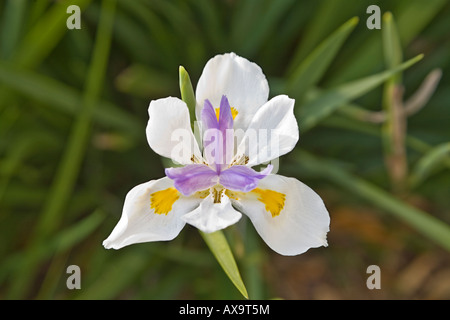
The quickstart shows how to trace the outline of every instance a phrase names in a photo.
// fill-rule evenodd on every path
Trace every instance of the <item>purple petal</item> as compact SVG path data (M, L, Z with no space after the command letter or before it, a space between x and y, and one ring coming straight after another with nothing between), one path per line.
M216 160L221 160L222 167L220 168L222 171L226 164L230 164L231 160L234 155L234 140L233 119L229 102L226 96L224 94L221 100L219 116L219 129L222 135L222 151L221 158Z
M267 168L260 172L258 172L249 167L242 165L235 165L221 172L219 182L222 186L228 189L235 191L239 191L248 192L256 188L259 180L264 178L272 171L273 167L272 165L267 166Z
M205 100L204 108L202 110L202 119L204 132L203 139L205 151L205 157L211 166L215 165L218 174L231 161L234 151L234 142L233 119L230 106L228 100L224 94L221 100L219 115L219 120L217 120L216 112L209 100Z
M212 105L207 98L204 103L204 107L201 114L202 118L203 136L204 155L208 163L212 166L216 163L217 153L220 152L219 147L221 145L221 141L222 137L220 136L219 125L215 111ZM220 171L220 166L216 166L216 172L218 168Z
M218 175L214 170L207 166L203 164L191 164L183 167L173 168L169 168L165 169L166 176L174 181L174 185L177 190L180 191L183 195L188 196L198 191L206 189L216 184L218 180Z
M233 129L233 119L230 105L228 100L226 96L224 95L223 94L220 105L219 120L219 129L223 132L224 132L228 129Z
M219 125L216 114L215 110L212 105L208 99L206 99L204 103L204 106L201 113L201 117L203 129L205 131L212 128L217 129L219 129Z

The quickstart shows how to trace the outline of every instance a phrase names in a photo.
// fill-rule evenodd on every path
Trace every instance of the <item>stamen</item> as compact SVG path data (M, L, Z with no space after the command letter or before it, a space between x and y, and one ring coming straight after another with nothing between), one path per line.
M150 200L151 204L150 205L151 209L154 209L154 214L163 214L167 215L172 209L174 202L179 199L180 195L177 189L172 187L167 189L166 189L155 192L150 195Z
M223 188L221 185L217 185L211 188L212 190L214 201L214 203L221 203L221 198L223 194L224 189Z
M192 162L196 164L207 164L205 160L201 158L200 158L193 154L190 159L191 161Z
M236 156L232 161L230 165L230 166L237 165L244 165L248 164L249 160L249 157L245 155L239 155L241 156Z

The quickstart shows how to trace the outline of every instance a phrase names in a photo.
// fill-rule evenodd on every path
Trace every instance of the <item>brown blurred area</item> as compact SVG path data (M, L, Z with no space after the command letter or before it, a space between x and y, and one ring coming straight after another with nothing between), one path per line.
M344 207L333 209L328 237L329 248L317 248L295 257L285 257L272 253L267 260L265 272L276 297L289 300L318 299L396 299L445 300L450 299L450 257L446 251L432 244L424 244L421 236L397 220L386 219L374 210L366 208L359 209ZM366 272L369 265L376 265L380 267L381 275L381 289L368 289L366 283L371 274Z

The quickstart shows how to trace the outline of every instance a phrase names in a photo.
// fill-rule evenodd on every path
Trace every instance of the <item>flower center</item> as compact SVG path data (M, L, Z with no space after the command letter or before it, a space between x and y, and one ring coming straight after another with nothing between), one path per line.
M209 189L209 194L213 197L214 203L219 203L226 190L249 192L257 186L258 182L270 173L273 167L270 164L265 170L258 172L246 166L249 160L248 156L241 154L235 156L234 143L234 118L237 114L236 109L230 107L228 100L224 94L221 100L220 107L215 109L209 100L205 99L205 104L201 114L203 134L203 154L201 157L193 155L190 157L193 163L183 167L173 168L169 168L165 170L167 177L174 181L174 187L185 196L189 196L199 191Z
M219 184L218 184L211 188L214 200L214 203L221 203L221 199L224 191L225 189Z

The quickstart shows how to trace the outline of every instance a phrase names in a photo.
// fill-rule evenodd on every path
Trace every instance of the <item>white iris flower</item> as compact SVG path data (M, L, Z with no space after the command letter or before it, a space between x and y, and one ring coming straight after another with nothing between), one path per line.
M237 222L243 214L250 219L258 233L271 249L283 255L298 255L312 247L327 246L326 235L329 230L330 217L320 197L310 188L296 179L271 173L273 166L269 165L260 172L255 171L252 167L275 159L291 151L295 146L299 137L298 126L293 111L295 101L284 94L268 100L269 88L266 78L259 66L233 53L216 56L208 61L199 80L196 90L196 116L201 128L201 141L197 141L191 129L191 123L187 106L182 100L172 97L151 101L149 108L149 119L146 132L149 145L155 152L185 166L166 169L166 177L140 184L127 193L121 218L109 237L103 243L106 248L118 249L134 243L171 240L176 237L187 223L207 233L223 229Z

